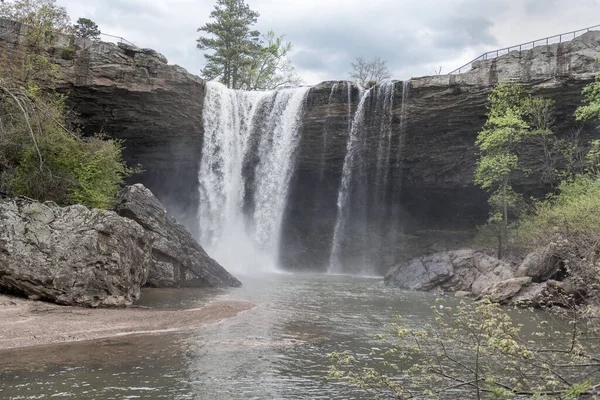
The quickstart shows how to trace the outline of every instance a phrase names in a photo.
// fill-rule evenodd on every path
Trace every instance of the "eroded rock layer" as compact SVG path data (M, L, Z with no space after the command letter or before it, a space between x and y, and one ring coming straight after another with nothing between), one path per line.
M571 41L509 54L496 59L476 63L469 73L414 78L407 82L396 82L393 92L391 127L392 131L388 185L377 206L392 210L378 216L370 210L367 216L402 222L400 234L386 237L389 249L375 248L369 255L376 254L383 270L409 249L420 251L417 243L426 243L429 250L442 250L459 244L458 236L437 238L441 231L461 235L487 218L487 198L472 182L476 154L475 137L485 121L487 97L496 83L505 80L522 82L527 93L553 98L556 102L556 134L568 135L574 126L573 112L581 102L581 90L600 69L594 58L600 54L600 32L590 32ZM202 80L179 67L168 65L160 54L147 50L61 37L55 51L63 77L62 90L68 92L86 132L102 131L125 141L127 162L142 164L146 172L136 178L152 190L161 202L197 236L198 169L203 139L203 106L205 86ZM337 200L349 134L349 124L361 95L358 88L345 82L325 82L310 89L302 125L302 136L297 153L282 230L281 262L288 267L325 269L328 265L337 213ZM364 176L371 177L378 167L372 155L380 117L373 97L366 106L365 119ZM1 48L3 56L18 59L23 38L22 26L0 20ZM548 185L535 172L542 166L530 165L534 174L518 177L513 184L518 191L543 193ZM71 46L76 50L72 60L60 60L60 47ZM584 126L581 135L582 142L599 134L594 126ZM368 194L373 188L367 185L360 190Z

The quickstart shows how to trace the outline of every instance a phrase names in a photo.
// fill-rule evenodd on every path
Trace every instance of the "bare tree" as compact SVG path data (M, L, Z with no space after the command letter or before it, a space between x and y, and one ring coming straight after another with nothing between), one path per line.
M374 84L390 79L391 77L390 73L385 61L381 60L378 56L369 61L361 56L356 58L355 62L350 63L352 70L349 74L352 79L361 85Z

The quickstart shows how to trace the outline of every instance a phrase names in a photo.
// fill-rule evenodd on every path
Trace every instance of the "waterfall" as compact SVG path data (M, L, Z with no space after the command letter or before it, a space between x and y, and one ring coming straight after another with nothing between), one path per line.
M338 213L335 226L329 265L328 273L340 273L344 271L341 256L341 252L342 242L346 233L349 215L349 205L351 186L353 176L355 159L357 154L357 148L362 142L361 134L364 123L364 116L365 104L370 94L372 89L365 90L360 87L359 103L351 123L342 173L342 179L338 195L337 204ZM349 108L351 103L351 88L349 88Z
M308 88L285 89L269 92L246 92L231 90L217 83L207 82L203 112L204 140L199 173L199 187L200 199L199 210L200 240L214 258L232 271L273 270L277 265L282 218L287 201L288 189L294 166L294 155L299 139L301 121Z
M368 90L361 89L359 103L350 124L347 146L337 204L337 215L330 255L328 273L348 273L373 274L377 265L376 257L387 243L391 226L389 219L393 214L394 205L390 188L390 175L392 168L393 109L395 92L395 84L391 82L384 82ZM351 110L349 96L349 117Z

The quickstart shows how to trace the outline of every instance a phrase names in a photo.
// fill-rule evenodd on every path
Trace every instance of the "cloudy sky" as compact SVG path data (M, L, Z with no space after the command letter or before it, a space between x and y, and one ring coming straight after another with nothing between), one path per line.
M283 34L294 44L293 59L299 74L307 84L347 78L351 61L358 56L369 58L378 56L387 61L394 79L400 79L433 74L441 68L442 73L448 72L486 51L560 33L600 24L600 0L246 0L250 7L260 13L256 28L262 32L272 29L278 34ZM164 54L171 63L180 65L198 75L205 62L201 51L196 50L197 28L205 24L214 5L214 0L57 0L61 4L66 6L72 18L87 17L97 22L103 32L124 37L139 46L153 48Z

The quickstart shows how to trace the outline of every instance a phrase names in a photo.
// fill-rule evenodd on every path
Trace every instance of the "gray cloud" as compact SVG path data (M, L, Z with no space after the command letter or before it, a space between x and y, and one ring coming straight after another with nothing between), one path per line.
M441 66L445 73L486 51L598 23L595 19L599 14L600 0L473 0L332 0L247 0L251 7L260 12L257 28L262 31L273 29L295 45L292 57L299 73L309 85L327 79L345 79L348 75L350 62L357 56L372 57L378 56L387 61L394 77L400 79L431 74ZM83 16L96 20L103 32L125 37L140 46L154 48L167 56L171 62L184 66L193 73L199 73L204 64L203 53L195 49L196 29L207 22L213 6L213 0L107 0L95 2L76 0L58 0L67 7L74 19Z

